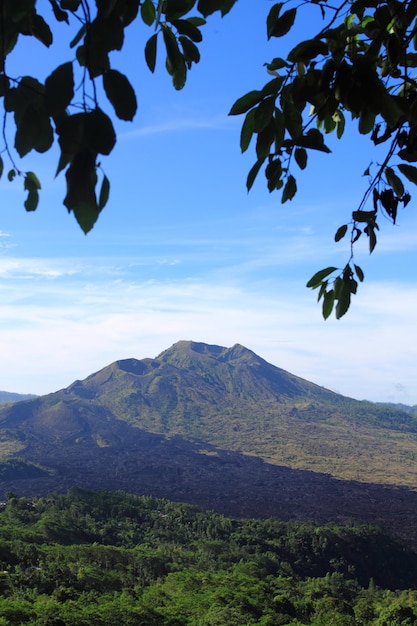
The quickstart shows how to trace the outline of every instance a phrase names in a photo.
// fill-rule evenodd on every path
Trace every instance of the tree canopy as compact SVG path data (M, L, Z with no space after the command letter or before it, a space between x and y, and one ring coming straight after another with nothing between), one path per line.
M249 191L262 169L269 192L280 191L282 204L293 199L297 191L296 172L307 168L310 151L331 152L324 140L330 132L343 139L346 121L354 119L359 135L368 135L373 147L384 150L381 162L371 163L364 173L368 180L366 191L335 233L335 241L350 238L350 253L345 266L320 269L306 284L317 291L325 319L334 311L337 318L344 316L365 273L354 261L354 247L359 238L367 238L370 253L375 248L382 215L395 224L399 207L406 207L411 199L409 184L417 184L417 50L417 0L336 0L306 0L301 4L291 0L272 5L266 19L266 38L279 40L302 24L303 38L283 57L275 57L268 63L266 85L241 96L228 113L243 116L240 140L241 151L254 150L254 162L245 182ZM53 0L41 4L33 0L2 0L0 12L0 96L4 103L2 151L0 157L0 176L5 168L8 180L21 176L25 193L24 208L33 212L38 206L41 183L35 172L22 169L20 159L32 151L47 153L56 142L61 150L55 175L65 173L67 191L63 202L86 234L92 228L109 198L110 184L100 160L111 153L117 140L112 118L103 110L100 99L107 98L117 119L129 121L137 114L136 95L129 78L111 65L110 53L123 50L126 29L137 20L149 27L149 36L143 43L144 61L152 73L156 70L157 56L162 55L175 90L185 87L188 71L199 62L203 26L215 11L223 16L232 10L237 0ZM10 76L7 62L22 36L34 37L53 52L54 29L62 21L73 31L67 61L55 68L43 83L31 75ZM9 142L9 117L14 117L14 143ZM320 19L320 30L306 33L308 24L316 25Z

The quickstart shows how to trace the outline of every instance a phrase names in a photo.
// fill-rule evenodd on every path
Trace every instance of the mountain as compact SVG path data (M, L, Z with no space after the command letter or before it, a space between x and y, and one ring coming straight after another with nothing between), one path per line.
M298 518L321 521L355 519L379 522L416 541L417 494L407 487L414 486L417 467L417 419L408 412L346 398L300 378L268 363L251 351L239 345L227 348L189 341L180 341L154 359L127 359L116 362L58 392L8 406L0 410L0 496L10 489L20 495L43 495L54 490L64 491L73 486L95 489L118 489L193 503L231 515L278 515L285 519Z
M22 394L4 391L0 391L0 405L3 403L7 403L16 402L28 399L34 398L37 397L33 394Z

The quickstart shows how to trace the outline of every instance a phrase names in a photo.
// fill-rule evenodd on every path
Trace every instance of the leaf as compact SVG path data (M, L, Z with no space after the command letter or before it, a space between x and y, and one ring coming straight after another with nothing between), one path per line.
M295 160L297 164L302 170L306 168L307 164L307 152L304 148L300 148L298 146L295 150L294 155Z
M281 176L282 172L282 164L279 158L270 162L266 168L265 173L268 182L267 186L269 191L271 192L278 187L282 186L282 181L280 181Z
M181 17L187 13L192 9L195 4L196 0L166 0L164 11L166 16L166 20L170 22Z
M368 223L373 222L375 219L376 213L373 209L373 211L367 211L357 210L352 212L352 218L355 222Z
M268 126L272 118L275 106L275 98L271 96L263 100L262 100L255 110L254 121L254 131L258 133Z
M283 205L287 200L292 200L296 193L297 189L296 181L294 177L291 175L289 175L286 182L282 195L281 202Z
M386 177L389 185L391 186L395 193L398 198L402 197L404 193L404 186L401 180L395 173L391 167L386 167L384 171Z
M180 35L179 38L183 51L184 56L186 60L191 62L198 63L200 60L200 53L196 45L188 38L186 36Z
M76 46L81 40L86 33L87 31L87 24L83 24L83 25L76 35L72 40L70 43L70 48L72 48Z
M252 167L248 174L246 184L247 190L250 191L259 172L259 171L263 164L265 160L266 159L262 158L257 160L255 164Z
M337 270L337 268L332 266L320 270L313 275L308 282L307 281L306 287L311 288L315 288L319 286L323 280L324 279L326 278L335 271Z
M107 204L110 192L110 183L107 177L105 176L104 176L101 187L99 196L98 209L100 212L103 208Z
M212 14L217 11L221 12L222 17L228 13L231 9L237 0L198 0L198 9L200 13L206 17Z
M242 126L240 138L240 147L243 154L248 148L250 144L254 131L254 120L256 109L251 109L246 115Z
M341 287L338 296L338 301L336 307L335 313L336 315L336 319L340 319L348 310L350 306L351 300L351 291L347 281L341 281Z
M35 211L38 205L39 201L39 194L37 190L30 190L26 199L24 203L25 210L29 212L34 211Z
M56 68L45 81L45 106L47 113L51 116L53 116L67 108L71 102L74 95L74 90L73 67L72 62L68 62Z
M246 112L260 102L263 98L262 91L254 90L249 92L237 100L232 107L228 115L238 115Z
M270 38L270 32L273 30L274 26L279 18L280 11L283 6L282 2L273 5L270 10L268 14L266 23L267 29L267 36L269 40Z
M376 116L375 112L373 112L365 108L361 110L359 118L359 126L358 126L360 134L366 134L370 133L373 129L375 125L375 120Z
M25 190L36 189L38 190L41 189L41 185L39 180L35 173L30 171L26 173L25 178Z
M76 155L66 173L67 187L67 193L63 203L69 211L73 211L77 221L85 234L90 231L97 219L100 212L97 203L95 192L95 187L97 179L96 170L96 155L89 150L85 149Z
M35 13L32 18L32 22L31 31L32 35L47 47L50 47L53 41L52 33L49 26L41 16Z
M0 177L1 179L4 169L4 163L2 158L0 155Z
M346 224L341 226L340 226L336 232L335 237L335 242L337 242L339 241L345 236L348 229L348 225Z
M173 20L172 22L173 26L177 29L178 33L185 35L190 39L195 42L202 42L202 36L201 32L193 23L188 20Z
M310 129L307 133L296 138L297 140L297 145L308 148L313 149L327 153L330 153L331 151L324 143L324 139L322 133L317 129Z
M260 132L258 134L256 145L256 152L258 159L267 157L270 151L271 146L275 139L275 124L272 119L269 124Z
M16 175L16 171L14 169L10 169L7 175L7 177L9 182L12 182L14 179Z
M50 4L51 4L55 19L60 22L64 21L68 24L69 24L68 15L65 11L60 8L57 2L57 0L49 0Z
M81 3L81 0L61 0L60 4L62 9L67 10L73 12L77 11Z
M412 166L407 164L400 164L397 166L401 173L412 183L417 185L417 167Z
M288 55L288 60L292 62L301 62L308 64L311 60L319 55L328 55L328 45L323 42L319 39L310 39L312 40L307 40L300 43L293 48Z
M125 75L115 70L109 70L103 74L103 86L107 97L111 103L118 118L127 121L132 121L137 110L137 101L135 92L129 81Z
M16 132L14 146L20 157L24 156L34 148L39 134L39 127L38 120L39 116L35 108L30 103L19 116L19 120L15 122L17 127Z
M141 17L144 23L149 26L153 24L155 20L156 16L155 6L152 0L144 0L141 5L140 8Z
M187 70L184 58L178 46L177 40L172 30L165 25L162 30L166 51L167 58L166 59L166 66L168 71L172 77L174 88L178 90L182 89L186 81Z
M25 199L24 206L27 211L33 211L37 208L39 200L39 195L38 191L41 187L40 183L36 175L32 172L27 172L24 179L24 189L29 192L26 201Z
M157 42L157 34L155 33L147 42L145 46L145 59L149 69L153 73L155 69L156 64Z
M322 311L323 317L326 321L332 312L334 306L335 296L334 290L329 290L331 291L326 292L323 299Z
M283 15L278 18L274 24L272 24L268 30L268 40L272 37L281 37L287 34L291 29L295 21L297 10L296 8L292 8L283 13Z
M110 154L116 142L116 136L111 119L100 109L98 108L85 115L84 132L85 143L93 152L105 155Z
M363 271L359 265L354 264L354 268L357 276L360 282L363 282L364 278L364 274Z

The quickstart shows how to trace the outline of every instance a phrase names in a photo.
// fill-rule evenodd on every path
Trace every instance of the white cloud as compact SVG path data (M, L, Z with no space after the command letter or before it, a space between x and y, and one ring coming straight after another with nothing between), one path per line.
M343 320L323 322L314 295L291 282L264 282L258 286L221 283L214 277L205 279L136 282L119 279L80 283L70 279L41 282L39 291L36 282L27 280L22 291L29 289L26 300L18 301L10 294L0 309L2 322L1 341L3 357L0 367L0 388L10 391L45 393L68 385L75 379L84 377L117 359L131 357L140 358L153 357L179 339L188 339L229 346L240 342L276 365L314 382L353 397L417 403L417 395L415 390L417 347L414 311L417 303L417 288L399 284L368 284L354 300L351 310Z

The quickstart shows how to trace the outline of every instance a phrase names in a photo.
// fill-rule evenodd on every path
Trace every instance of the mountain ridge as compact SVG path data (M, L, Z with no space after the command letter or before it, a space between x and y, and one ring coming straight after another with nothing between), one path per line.
M417 517L417 494L409 489L416 487L417 461L417 419L406 412L344 397L274 366L240 344L228 348L191 341L180 341L153 358L119 360L59 391L0 409L0 496L10 489L21 495L37 495L74 486L95 489L120 489L195 503L232 515L280 515L289 518L309 515L319 520L355 517L401 527L411 538Z

